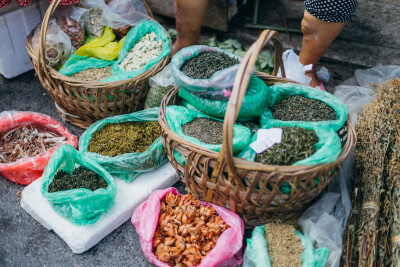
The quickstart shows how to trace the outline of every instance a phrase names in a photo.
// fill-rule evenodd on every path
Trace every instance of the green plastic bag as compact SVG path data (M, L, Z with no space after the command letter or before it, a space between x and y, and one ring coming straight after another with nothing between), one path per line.
M254 76L253 75L250 79L249 85L243 100L241 108L238 115L238 119L249 119L260 116L264 111L266 106L268 95L269 90L267 89L268 87L262 80ZM186 87L181 87L179 91L179 96L186 101L183 104L187 103L193 106L205 114L219 118L224 118L227 106L228 106L228 101L214 100L209 99L200 97L193 94L189 91L184 88Z
M264 225L260 226L257 226L253 231L251 238L247 240L247 246L245 250L244 260L243 267L272 267L269 257L268 251L267 244L264 234ZM299 231L295 230L296 234L300 239L304 250L301 255L302 265L304 267L324 267L330 251L326 248L322 248L314 249L313 245L311 241L308 237L303 235Z
M316 126L325 128L330 127L337 131L342 127L347 120L347 116L348 112L346 105L341 101L333 95L327 92L303 85L288 83L278 83L268 88L268 96L266 108L261 116L260 121L262 126L276 121L281 122L283 121L274 119L270 110L276 102L287 97L297 95L301 95L313 99L319 100L325 103L331 107L336 111L337 119L330 121L302 122L301 121L301 125L305 125ZM286 124L291 126L295 125L299 125L299 121L285 121Z
M202 142L198 139L190 136L185 135L182 129L182 125L187 123L191 121L196 118L209 118L214 119L220 121L224 121L195 111L181 106L168 106L166 109L166 119L169 126L173 132L186 139L192 143L210 150L216 151L220 151L222 144L209 144ZM251 130L243 126L235 124L233 130L233 153L236 153L242 150L248 146L251 135ZM175 159L183 166L185 165L185 161L182 156L179 152L175 151Z
M146 20L138 24L130 30L125 38L125 40L119 55L118 60L113 63L111 70L114 76L109 77L103 80L108 82L122 80L131 78L135 77L139 75L153 66L166 56L170 54L171 50L170 45L170 41L168 36L160 24L152 20ZM152 59L148 62L144 68L137 70L130 71L126 71L120 68L119 69L119 65L125 57L131 48L145 35L152 32L154 32L157 37L157 40L162 40L163 45L162 52L157 57Z
M64 75L69 76L70 76L75 73L91 68L102 68L113 65L113 61L102 60L94 57L80 56L76 54L72 54L71 56L66 62L63 67L59 72Z
M113 157L101 155L96 153L87 151L91 137L94 133L105 125L111 123L118 123L140 121L158 121L158 108L153 108L149 109L136 112L107 118L96 122L89 127L82 135L79 140L79 150L86 156L102 166L110 173L119 177L128 183L133 180L142 173L151 171L156 169L168 161L163 147L161 137L157 138L150 147L145 151L141 153L137 152L124 154Z
M318 136L319 140L315 146L316 152L308 158L301 160L292 165L314 165L330 163L336 160L341 152L341 142L339 137L336 133L332 128L326 127L325 128L312 125L304 125L299 123L295 126L307 129L314 130ZM238 157L254 162L256 155L256 153L250 146L245 149L239 153ZM275 127L294 127L281 121L276 120L272 121L267 125L260 128L262 129L267 129ZM280 188L281 192L285 194L291 194L292 186L288 183L284 183ZM257 133L252 136L249 144L257 140ZM317 185L319 183L319 179L315 178L314 181Z
M112 176L98 164L92 160L86 157L77 151L70 145L63 145L55 150L50 159L48 164L43 173L42 178L41 194L48 200L50 204L56 212L73 223L81 225L93 224L112 206L117 192L116 185ZM108 184L107 188L100 188L94 191L84 188L49 193L48 188L54 176L58 170L63 170L71 173L75 169L76 165L82 166L99 174Z

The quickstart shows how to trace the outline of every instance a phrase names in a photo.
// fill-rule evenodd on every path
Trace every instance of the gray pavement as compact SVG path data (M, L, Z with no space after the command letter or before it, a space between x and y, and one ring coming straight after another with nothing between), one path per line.
M63 240L53 232L46 229L21 208L17 193L25 187L12 182L0 176L0 266L122 266L152 266L143 255L140 245L138 236L133 225L128 221L106 237L90 250L80 255L74 254ZM34 71L31 71L11 80L0 80L0 111L11 110L33 111L48 114L64 124L71 132L79 137L84 130L62 121L54 107L54 103L34 75ZM184 192L184 186L179 181L175 186L180 192Z

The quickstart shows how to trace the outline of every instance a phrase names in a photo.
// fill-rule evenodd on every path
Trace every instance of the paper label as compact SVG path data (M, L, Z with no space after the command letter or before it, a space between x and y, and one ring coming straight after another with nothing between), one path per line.
M261 129L257 131L257 140L250 144L250 147L258 154L262 153L266 150L272 147L276 144L277 144L281 143L283 131L282 128L273 128L269 129Z

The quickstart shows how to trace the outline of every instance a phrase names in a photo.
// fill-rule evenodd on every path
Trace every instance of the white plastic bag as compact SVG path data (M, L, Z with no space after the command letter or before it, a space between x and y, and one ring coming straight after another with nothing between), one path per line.
M291 49L285 51L282 56L283 61L285 70L286 78L296 81L303 84L309 85L311 78L306 76L305 77L305 72L311 70L312 68L312 64L306 65L301 64L299 60L299 56ZM282 77L281 70L279 69L277 76Z

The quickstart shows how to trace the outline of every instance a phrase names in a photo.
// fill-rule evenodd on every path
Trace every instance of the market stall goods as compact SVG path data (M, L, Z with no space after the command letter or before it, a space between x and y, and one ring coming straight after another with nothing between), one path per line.
M163 43L161 40L157 40L157 35L153 32L152 32L145 35L141 38L139 40L129 51L125 57L118 66L126 71L130 71L137 70L144 68L149 61L154 58L161 54L163 47Z
M93 6L84 16L84 23L86 32L90 38L100 37L102 35L104 28L104 27L101 23L101 18L103 10L99 8L94 8Z
M37 156L47 151L54 146L65 143L68 139L66 137L51 131L42 126L33 124L29 124L27 125L21 125L4 131L0 131L0 163L8 163L15 162L20 159Z
M271 109L273 118L278 120L289 121L317 121L336 120L337 118L336 113L334 109L323 102L318 100L309 98L299 95L293 95L295 96L290 96L281 100L277 101Z
M223 122L207 118L197 118L183 125L182 126L183 133L188 136L194 137L198 139L202 142L210 144L221 144L223 140Z
M75 73L70 76L78 80L85 81L99 81L108 77L112 76L111 67L109 66L105 66L107 67L99 68L91 68L83 70L79 72Z
M297 127L283 127L282 139L281 143L275 145L262 153L256 155L255 161L270 165L293 165L294 163L307 158L314 154L315 150L315 146L319 140L315 131L313 130L305 129Z
M207 52L200 52L197 56L193 57L188 60L182 65L181 70L184 74L192 78L197 79L209 79L212 75L218 71L228 68L237 64L239 64L239 60L235 58L231 57L225 53L219 52L209 51Z
M272 266L302 266L301 255L305 247L302 246L300 238L296 234L295 229L292 225L286 224L273 223L265 224L265 237L267 244L268 249L268 253Z
M82 188L86 188L93 191L100 188L107 188L107 184L105 180L101 176L94 172L82 166L78 166L80 167L75 168L72 173L62 170L57 171L52 180L48 188L48 192L51 193L68 190Z
M64 18L57 18L57 23L61 28L69 37L71 41L72 46L76 49L77 49L82 46L85 42L85 31L84 27L82 27L80 22L76 21L71 18L67 17L62 17Z
M154 121L145 121L141 122L110 123L104 126L93 134L90 140L87 152L92 152L111 157L127 153L142 152L148 149L161 134L158 122Z
M170 192L161 201L161 209L157 227L153 241L153 252L160 261L167 263L171 266L194 266L199 265L204 257L214 248L219 237L229 227L210 205L204 206L190 194L182 195L176 195Z

